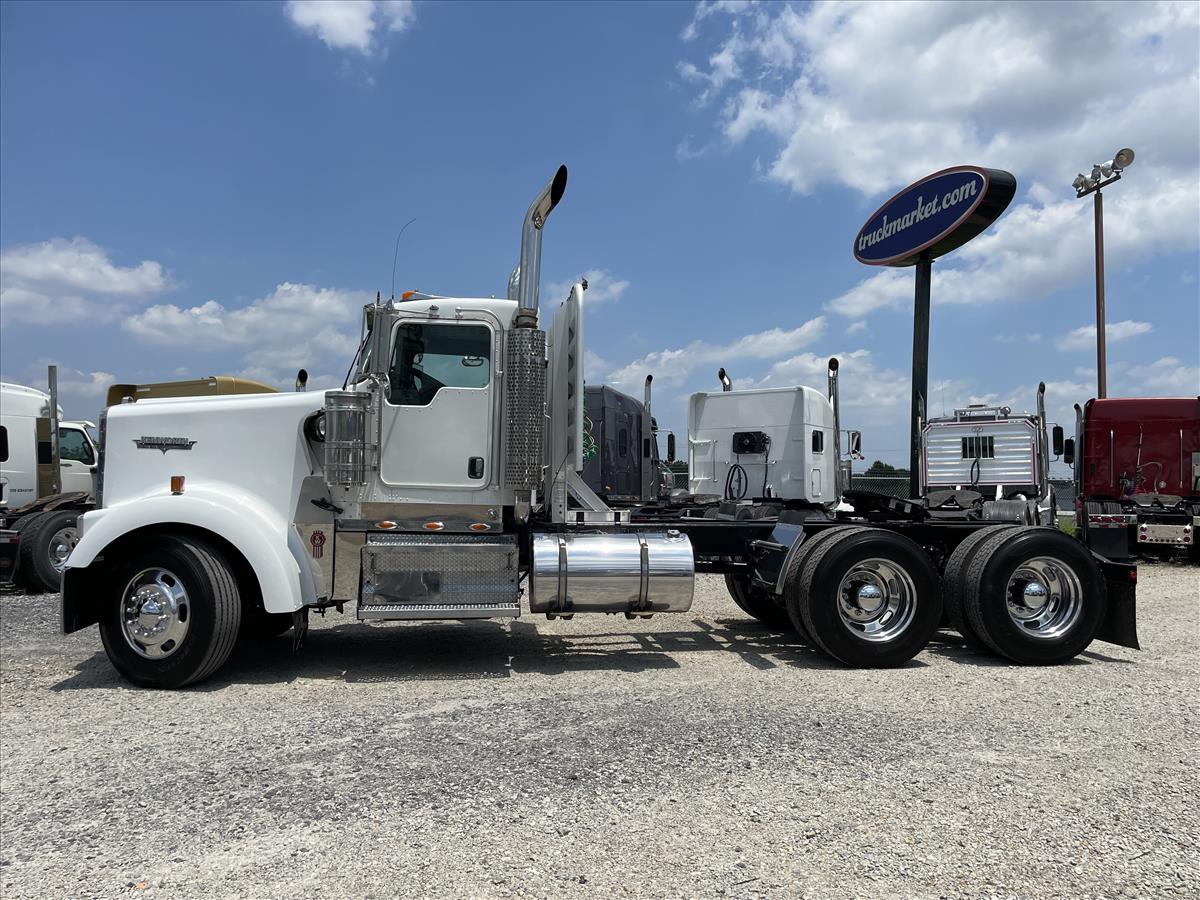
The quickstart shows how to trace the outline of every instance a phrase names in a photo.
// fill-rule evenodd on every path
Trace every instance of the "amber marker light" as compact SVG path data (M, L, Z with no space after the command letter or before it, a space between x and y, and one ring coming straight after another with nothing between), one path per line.
M438 531L443 530L444 526L442 522L435 521L425 522L423 527L429 531Z
M376 523L376 527L383 530L388 530L395 529L397 525L396 521L384 520Z
M172 495L180 495L184 492L185 476L179 475L170 476L170 491Z

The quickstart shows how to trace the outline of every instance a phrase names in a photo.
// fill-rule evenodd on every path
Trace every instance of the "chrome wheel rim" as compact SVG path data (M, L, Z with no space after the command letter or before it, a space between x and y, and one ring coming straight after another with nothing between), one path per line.
M182 644L189 628L190 606L187 593L178 577L168 570L157 567L142 570L130 580L122 593L121 612L122 632L127 643L140 656L150 659L163 659L177 651Z
M1008 581L1006 592L1006 606L1010 619L1022 633L1038 639L1051 640L1060 638L1072 629L1082 614L1082 586L1074 571L1059 560L1047 557L1036 557L1020 563Z
M878 558L870 558L857 563L848 571L839 584L837 601L839 615L844 626L859 637L872 642L887 642L895 639L907 629L914 619L917 602L916 588L906 570L892 561Z
M51 536L48 546L48 559L51 566L55 571L61 574L65 568L67 560L78 541L78 532L75 525L70 525L59 529Z

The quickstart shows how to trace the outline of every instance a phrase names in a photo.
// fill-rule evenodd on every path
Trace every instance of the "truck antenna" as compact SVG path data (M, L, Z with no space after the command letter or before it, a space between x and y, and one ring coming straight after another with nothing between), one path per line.
M396 239L395 244L391 282L390 299L394 301L394 289L395 275L398 256L398 250L400 239L404 232L416 219L414 217L407 222L400 230Z

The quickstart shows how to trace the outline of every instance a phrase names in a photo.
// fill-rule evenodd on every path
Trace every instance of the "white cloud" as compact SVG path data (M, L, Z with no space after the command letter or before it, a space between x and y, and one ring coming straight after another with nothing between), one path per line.
M1073 329L1056 340L1056 346L1062 350L1082 350L1096 348L1097 327L1094 323ZM1151 332L1153 328L1150 323L1130 320L1106 323L1105 334L1107 343L1115 343L1139 335Z
M273 292L242 307L228 308L214 299L187 309L173 304L158 304L124 320L122 327L143 341L162 346L182 346L202 350L245 350L244 363L259 374L249 377L289 386L297 368L305 367L315 372L321 367L347 367L355 350L362 306L371 301L370 293L287 282L277 285Z
M1008 345L1024 345L1032 343L1038 343L1042 340L1043 335L1039 333L1016 333L1012 334L997 334L993 336L993 340L997 343Z
M646 375L654 375L656 382L680 384L695 370L702 365L714 365L727 367L736 380L739 364L746 360L764 360L777 359L806 346L821 337L826 327L825 317L816 317L791 330L775 328L742 337L725 344L714 344L697 340L681 348L655 351L610 372L606 380L613 385L627 388L641 385Z
M692 19L681 34L682 39L686 41L694 40L699 35L699 25L703 20L716 13L741 13L750 7L750 0L702 0L696 5Z
M1010 168L1055 182L1072 174L1062 167L1085 165L1135 134L1160 166L1179 168L1193 165L1200 112L1196 109L1198 8L1193 4L1162 3L1133 5L1114 18L1105 4L1031 4L818 2L800 10L789 5L744 7L736 11L706 64L682 63L708 94L732 87L718 124L730 142L739 143L758 131L772 137L780 148L768 168L769 175L803 194L828 181L873 195L947 165L979 160L1005 160ZM685 36L694 38L716 9L700 6Z
M147 260L127 267L113 263L106 251L81 236L69 239L57 237L44 242L11 246L0 250L0 316L5 323L54 324L58 325L81 324L115 318L125 309L127 302L161 293L170 286L161 263Z
M1173 357L1163 357L1147 365L1131 367L1128 372L1131 388L1129 396L1162 396L1166 395L1189 396L1200 396L1200 366L1188 365Z
M377 51L382 32L401 33L410 28L415 20L415 7L412 0L288 0L284 7L285 14L293 24L303 31L315 35L331 49L356 51L370 57Z
M555 306L567 297L573 285L582 278L588 282L584 305L585 309L595 304L618 301L630 286L630 281L617 278L605 269L589 269L578 278L550 283L540 290L540 296L543 302L552 302Z
M867 323L863 320L858 320L853 322L846 328L845 333L849 335L862 333L866 333L868 328Z

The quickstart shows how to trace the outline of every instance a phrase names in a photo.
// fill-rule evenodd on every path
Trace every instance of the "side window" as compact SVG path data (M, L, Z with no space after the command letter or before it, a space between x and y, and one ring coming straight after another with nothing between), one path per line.
M86 436L82 431L72 428L60 428L60 459L75 461L90 465L95 462L93 451L91 445Z
M480 325L458 325L435 323L403 323L397 328L389 374L389 402L394 405L424 406L430 404L441 388L484 388L490 383L492 342L490 329Z
M823 452L823 445L824 433L818 430L814 430L812 433L812 452L817 453Z
M628 454L629 445L628 432L627 428L623 427L618 431L618 452L620 457L626 457Z
M0 462L7 462L9 458L9 451L7 427L3 426L0 426Z

